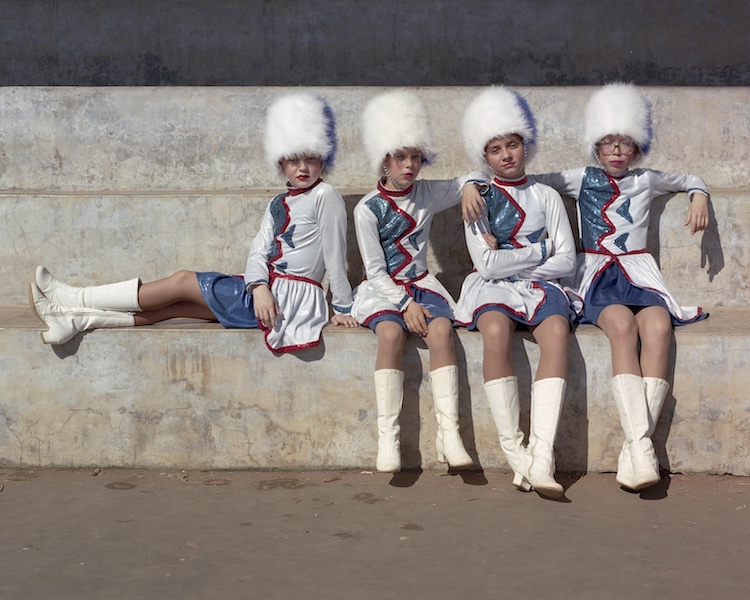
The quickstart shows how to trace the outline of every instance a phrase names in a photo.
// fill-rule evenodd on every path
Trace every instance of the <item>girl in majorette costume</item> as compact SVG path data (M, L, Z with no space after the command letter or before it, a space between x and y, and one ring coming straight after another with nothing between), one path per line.
M143 284L137 279L107 285L77 288L59 282L42 266L37 268L35 282L31 284L32 307L49 328L41 336L46 344L63 344L78 333L89 329L152 324L169 318L186 317L217 321L228 328L262 328L268 348L275 353L291 352L318 345L322 328L328 323L328 306L321 282L326 272L329 276L334 314L331 324L357 328L357 322L349 315L352 302L351 287L346 274L346 213L343 199L335 189L320 178L321 174L332 167L336 149L335 124L332 112L326 102L313 94L303 92L285 96L277 100L268 111L264 143L267 161L273 170L280 170L287 180L287 191L273 198L268 206L259 231L252 244L244 277L211 272L179 271L164 279Z
M649 103L632 84L614 83L605 86L593 94L585 110L585 145L600 165L539 176L538 180L577 200L578 216L582 247L572 288L582 301L582 322L597 324L610 340L613 371L612 390L626 439L618 459L617 482L628 489L639 490L660 482L659 465L651 438L668 391L667 373L672 327L707 317L700 307L681 307L668 289L656 262L646 248L651 201L657 196L677 192L688 192L691 201L685 222L692 234L708 226L708 193L704 181L698 176L686 174L674 175L643 168L629 168L642 156L648 153L652 140L651 113Z
M442 181L416 181L423 164L432 161L435 155L427 113L422 101L412 92L397 90L379 95L369 102L363 114L363 139L372 167L381 175L376 189L363 197L354 209L355 227L366 278L355 290L352 314L359 322L372 329L379 339L374 376L378 418L378 437L377 470L396 473L401 468L399 419L403 397L402 355L407 333L423 336L429 350L432 388L435 412L438 423L437 447L438 459L454 467L467 467L473 463L461 440L458 419L458 374L453 327L454 302L447 290L427 269L427 246L431 223L436 213L460 202L462 185L472 177ZM480 182L483 174L477 173Z
M483 367L484 387L503 450L514 473L513 485L526 491L531 487L542 495L557 498L563 494L563 488L554 478L554 443L565 394L569 335L574 316L568 297L557 280L573 274L575 266L575 243L561 196L545 184L531 182L525 175L525 164L535 150L536 130L534 117L526 102L519 94L504 87L492 87L481 93L467 108L463 122L464 143L470 159L477 165L491 170L495 177L482 193L485 206L479 221L465 224L466 241L475 269L464 281L456 312L457 323L481 331L483 343ZM523 445L524 435L519 426L519 389L511 358L512 334L518 325L528 328L540 346L540 360L531 392L531 416L528 448Z

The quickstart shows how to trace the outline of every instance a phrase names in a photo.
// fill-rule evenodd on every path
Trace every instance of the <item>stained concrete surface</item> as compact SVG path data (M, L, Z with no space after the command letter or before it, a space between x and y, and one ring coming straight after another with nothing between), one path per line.
M507 473L494 472L449 474L444 471L407 472L396 476L358 471L314 472L242 471L25 470L0 470L0 565L0 597L5 599L132 598L142 599L283 598L535 598L615 599L619 598L746 599L750 586L747 549L750 538L750 478L674 475L655 488L637 495L620 490L611 474L559 477L567 488L565 501L556 502L513 490Z

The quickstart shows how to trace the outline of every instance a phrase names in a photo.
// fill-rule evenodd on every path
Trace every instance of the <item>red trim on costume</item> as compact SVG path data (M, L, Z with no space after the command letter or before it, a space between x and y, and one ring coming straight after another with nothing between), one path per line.
M371 322L375 319L383 315L388 314L392 314L397 315L403 318L403 314L401 312L394 310L387 309L385 310L379 311L371 315L363 322L363 326L368 327Z
M413 232L416 226L416 221L405 211L398 207L393 198L407 195L411 192L413 185L402 191L394 192L385 189L379 181L378 186L379 194L396 212L402 216L411 224L398 240L397 238L394 242L398 250L405 258L404 262L390 274L391 278L395 280L395 275L406 268L410 264L414 257L406 251L405 247L401 244L400 240L406 237Z
M276 247L276 254L268 259L268 263L271 264L279 259L283 256L283 252L281 242L278 238L284 233L290 222L290 210L286 200L292 194L288 193L287 194L281 201L281 202L286 214L286 218L278 233L274 238L274 244Z
M389 190L383 186L382 182L378 180L377 187L378 191L383 195L394 197L397 197L409 195L411 192L414 184L409 185L408 187L403 190Z
M516 240L516 235L521 228L526 218L526 214L525 212L511 195L504 189L498 185L497 185L493 179L493 184L506 198L516 209L519 213L520 217L509 237L509 241L517 248L522 248L525 246Z
M305 193L311 190L323 181L320 177L319 179L315 181L312 185L306 188L297 188L287 187L287 195L291 196L295 196L300 194Z
M601 210L601 215L605 223L609 225L610 229L599 237L597 241L599 246L603 246L603 240L608 236L612 234L616 231L616 227L606 215L607 210L620 195L620 191L614 178L604 171L603 172L613 189L613 194L608 201L605 202Z
M291 353L302 350L318 346L320 343L320 337L317 341L309 342L304 344L284 346L280 348L275 348L271 347L268 343L267 338L270 333L270 330L265 330L264 336L264 340L267 347L272 353L276 354L280 354Z
M504 186L511 187L518 187L523 185L528 182L528 178L525 176L520 179L511 181L509 180L503 180L498 177L495 177L492 182L496 187Z
M487 303L480 306L475 309L472 314L472 320L469 322L457 322L462 326L468 327L473 324L476 328L476 323L478 318L477 314L482 310L489 307L500 307L517 316L524 321L527 326L534 320L538 312L547 300L547 290L537 282L533 280L532 287L543 290L543 297L530 317L526 317L524 313L514 309L503 303Z
M271 285L273 284L274 280L279 278L283 279L287 279L306 282L316 286L322 289L322 284L316 280L308 278L303 276L285 273L280 272L273 269L270 274Z
M434 290L424 287L413 284L424 277L429 273L425 273L425 274L413 280L409 283L405 285L408 294L413 298L413 292L408 288L416 289L433 294L443 299L450 306L451 302L441 294Z

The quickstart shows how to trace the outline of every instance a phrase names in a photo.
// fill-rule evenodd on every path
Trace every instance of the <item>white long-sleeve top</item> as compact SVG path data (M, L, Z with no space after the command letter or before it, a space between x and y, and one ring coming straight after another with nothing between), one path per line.
M565 293L557 280L573 274L575 267L575 242L562 200L555 190L545 185L531 182L525 176L516 180L504 181L495 178L487 191L483 193L485 204L482 218L477 223L465 224L466 243L475 268L465 279L456 311L456 320L463 325L474 322L478 310L489 305L501 305L527 322L532 322L539 308L544 303L550 285ZM497 241L498 246L495 250L484 237L482 233L490 233Z
M305 190L292 189L273 198L269 203L258 233L252 243L244 276L246 286L261 283L268 283L284 318L277 331L266 330L266 341L272 349L291 348L296 349L317 344L322 327L328 322L328 309L321 283L324 275L328 275L334 311L338 314L349 314L352 303L352 293L346 270L346 239L347 219L345 205L341 196L330 184L320 181Z
M673 316L679 321L687 322L696 319L702 312L701 307L681 307L668 289L656 262L647 249L648 226L652 199L664 194L679 192L708 194L705 182L698 176L687 174L675 175L649 169L631 169L619 178L614 178L598 167L586 167L558 173L535 175L534 179L551 186L559 192L576 200L582 251L579 255L576 274L570 285L579 298L584 299L594 279L616 260L628 277L636 286L655 291L664 298Z
M434 292L443 297L453 309L455 303L448 291L427 269L427 251L430 228L435 213L460 203L462 186L469 182L484 182L487 178L479 171L466 176L449 180L419 180L403 191L389 191L381 184L361 199L354 210L355 227L366 278L355 290L352 314L361 323L366 323L372 316L386 311L401 312L411 303L410 287L414 286Z

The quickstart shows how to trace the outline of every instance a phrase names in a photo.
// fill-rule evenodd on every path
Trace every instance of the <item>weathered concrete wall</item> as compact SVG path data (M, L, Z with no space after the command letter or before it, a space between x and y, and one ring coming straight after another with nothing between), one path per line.
M45 264L55 275L72 284L102 283L139 276L146 282L182 269L243 273L249 247L273 192L256 191L240 194L152 194L32 195L0 194L0 238L10 242L0 245L0 304L25 304L28 285L37 264ZM746 307L750 272L750 246L746 243L750 222L750 188L739 191L717 191L712 198L714 218L709 230L691 237L683 226L687 201L685 193L659 199L652 214L650 247L661 263L667 283L683 304L713 307ZM472 268L464 240L458 206L436 216L431 233L430 268L440 279L457 298L463 278ZM361 280L362 269L353 228L350 224L348 239L349 277L354 285ZM361 194L345 195L351 225L351 213Z
M11 242L0 246L0 304L24 303L27 283L36 264L45 264L63 279L81 283L137 276L149 281L180 268L241 272L264 208L281 181L264 166L261 139L263 112L281 88L6 88L0 90L0 238ZM750 88L645 88L656 109L657 144L644 164L672 172L695 172L703 175L712 191L714 216L710 230L691 238L683 228L686 195L658 199L652 215L652 247L662 263L667 280L683 303L711 306L746 306L750 266L745 232L750 231L750 190L738 174L750 171L750 148L745 139L750 127ZM585 163L586 156L579 144L580 112L592 88L522 88L540 120L540 150L529 171L555 170ZM369 88L314 88L331 100L339 122L340 154L330 181L346 193L349 210L375 180L363 152L359 134L359 119L364 102L377 91ZM436 164L423 170L427 178L451 177L471 169L460 142L459 125L463 107L476 93L476 88L431 88L417 90L429 106L440 153ZM441 216L435 224L432 268L456 295L470 266L456 209ZM361 271L353 235L350 231L350 277L356 283Z
M95 0L4 0L0 5L0 85L459 85L483 85L494 83L549 86L599 84L613 80L631 80L644 85L750 85L749 3L735 0L631 0L625 4L590 0L429 0L396 1L306 0L198 0L103 2Z
M148 328L96 330L55 349L42 346L38 335L42 327L28 312L11 330L3 328L0 308L0 391L0 466L108 466L174 468L371 468L375 461L377 431L372 372L377 340L369 330L324 330L324 347L276 358L266 351L259 331L225 330L217 325L181 325L172 323ZM750 367L747 349L750 311L717 311L708 320L676 330L670 378L675 379L655 437L662 464L677 472L750 474L750 409L747 401ZM604 334L593 326L581 326L571 339L568 393L556 445L558 469L577 472L614 470L623 437L610 390L609 345ZM486 468L507 468L481 384L481 335L461 329L458 335L462 437L478 464ZM411 339L405 353L405 398L402 416L402 450L405 466L438 467L435 451L436 424L430 392L428 355L424 346ZM514 339L513 357L521 388L523 429L528 431L528 391L539 359L537 345L519 333Z
M54 349L40 344L40 326L24 303L35 264L44 263L70 283L102 282L137 275L150 280L180 268L241 271L264 206L279 183L263 164L259 134L263 111L281 88L1 88L0 103L0 306L0 335L0 464L11 466L74 466L331 468L372 466L375 450L375 419L371 371L377 340L369 331L325 331L325 347L295 356L273 357L263 346L258 331L229 331L218 326L170 323L151 328L97 330ZM750 474L750 414L747 351L750 328L746 297L749 259L750 193L743 175L750 165L748 88L647 88L655 106L659 139L647 165L671 171L695 171L705 176L713 193L713 226L693 239L683 229L685 194L657 199L652 216L652 243L670 285L682 302L705 305L713 314L708 320L677 330L670 375L674 386L656 436L664 464L677 471ZM622 437L609 390L609 345L601 330L582 326L571 339L570 384L558 445L559 467L568 470L612 470ZM523 88L540 119L542 149L531 170L550 170L583 163L584 153L577 143L581 108L590 88ZM481 386L481 344L479 334L459 331L463 438L483 467L505 467ZM406 353L407 407L404 416L405 464L435 467L435 434L426 351L411 341ZM332 181L344 191L349 209L373 182L361 149L357 123L363 104L377 89L315 88L329 98L339 118L342 153ZM426 177L448 177L470 169L456 136L460 114L475 88L430 88L417 90L429 106L442 156ZM455 295L468 266L456 208L441 214L434 224L431 266ZM528 391L538 359L538 347L519 333L512 348L528 411ZM359 280L359 261L350 231L350 278Z
M263 158L262 139L265 112L272 101L289 88L129 88L11 87L0 90L0 190L80 191L85 192L120 191L128 192L194 190L220 191L280 186L281 178L269 171ZM653 105L656 140L644 166L672 172L700 173L712 188L737 188L747 183L740 174L750 172L750 146L745 142L750 128L750 88L672 88L650 87L642 89ZM594 88L584 87L521 88L539 122L539 151L528 172L544 172L580 166L591 158L581 142L583 108ZM310 87L329 101L337 119L339 153L330 182L339 187L371 189L374 179L361 142L360 119L366 102L382 90L371 88ZM424 178L448 178L470 171L459 128L465 107L482 88L440 87L416 89L428 108L439 156L435 164L424 169Z

